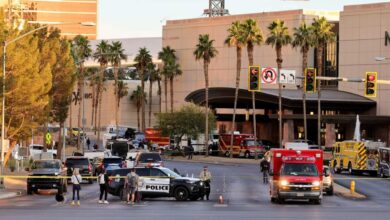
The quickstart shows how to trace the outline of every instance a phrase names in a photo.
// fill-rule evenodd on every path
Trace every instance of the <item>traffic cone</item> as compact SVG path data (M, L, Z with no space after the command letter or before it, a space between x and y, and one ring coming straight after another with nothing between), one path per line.
M219 200L219 204L224 204L224 199L222 195L220 195L219 198L218 202Z

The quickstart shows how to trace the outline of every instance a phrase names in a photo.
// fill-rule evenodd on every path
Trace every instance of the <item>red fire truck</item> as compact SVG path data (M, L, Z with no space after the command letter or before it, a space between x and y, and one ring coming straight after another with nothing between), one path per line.
M159 144L157 145L161 147L165 146L168 146L170 142L168 141L170 141L169 137L164 137L159 130L152 128L146 128L145 131L145 139L151 143L152 144Z
M271 202L277 202L282 203L287 199L305 199L320 205L322 199L323 159L323 154L322 150L299 150L277 149L272 149L270 155L271 159L270 172L270 192Z
M251 134L234 134L233 137L233 146L231 146L231 134L221 134L219 138L219 147L220 153L221 153L227 157L229 157L231 151L233 154L233 156L237 156L249 158L250 157L254 157L257 151L258 155L260 156L264 155L265 151L266 151L264 146L259 145L259 143L254 141L254 136Z

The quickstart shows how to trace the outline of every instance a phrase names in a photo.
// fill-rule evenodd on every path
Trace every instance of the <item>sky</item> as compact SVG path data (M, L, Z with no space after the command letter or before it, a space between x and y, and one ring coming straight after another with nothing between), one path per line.
M150 37L161 37L162 33L162 26L168 20L195 18L204 17L203 10L208 8L208 0L99 0L98 13L98 38L102 39L125 38ZM225 7L231 15L251 13L299 9L330 10L342 11L344 5L359 4L382 2L389 2L390 0L225 0Z

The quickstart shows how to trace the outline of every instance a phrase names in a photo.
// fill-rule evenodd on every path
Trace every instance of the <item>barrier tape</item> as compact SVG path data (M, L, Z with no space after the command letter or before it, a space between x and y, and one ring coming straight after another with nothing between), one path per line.
M22 179L26 179L30 178L31 179L71 179L71 177L69 176L21 176L3 175L5 176L0 175L0 178L9 178ZM373 178L367 177L341 177L337 178L332 178L335 180L390 180L390 177L385 178L377 177L371 177ZM261 176L254 176L244 175L246 176L224 176L226 177L246 178L250 177L251 178L264 178ZM123 179L127 178L127 176L110 176L109 179ZM163 178L168 178L170 177L152 176L143 176L139 178L158 178L165 179ZM95 176L82 176L83 179L96 179L99 177ZM218 177L222 178L223 176L213 176L214 178Z

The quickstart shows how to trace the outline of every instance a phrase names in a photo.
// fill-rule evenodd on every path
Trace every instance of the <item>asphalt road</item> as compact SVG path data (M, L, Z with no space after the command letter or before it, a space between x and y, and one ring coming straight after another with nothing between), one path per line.
M241 219L312 219L316 220L325 219L388 219L390 212L388 207L390 192L390 182L381 180L379 184L365 180L357 183L357 187L360 191L360 184L364 187L363 183L375 190L380 188L381 191L370 194L368 199L363 201L348 200L337 196L325 196L322 205L309 204L305 202L288 202L282 205L269 203L268 186L261 183L258 167L254 165L213 165L208 168L213 173L211 201L178 202L170 198L148 199L137 205L131 206L126 205L113 196L109 196L109 205L98 204L98 187L96 183L92 185L83 184L81 195L82 199L80 207L73 207L68 204L57 204L54 199L54 195L38 195L18 197L13 199L0 201L0 219L9 219L16 220L29 219L49 220L56 219L105 219L154 219ZM183 174L196 177L204 166L200 163L172 162L166 162L166 166L170 168L176 168ZM226 201L226 205L217 205L219 195L223 195ZM372 191L367 189L368 193Z

